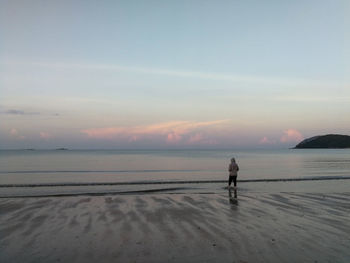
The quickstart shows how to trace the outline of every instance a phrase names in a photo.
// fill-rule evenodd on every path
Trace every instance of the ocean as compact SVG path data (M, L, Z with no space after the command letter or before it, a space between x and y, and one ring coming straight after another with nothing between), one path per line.
M192 189L204 184L209 185L223 185L227 179L230 158L235 157L240 168L238 180L245 183L255 182L302 181L319 180L350 179L350 149L285 149L281 150L0 150L0 197L11 196L30 196L93 193L99 194L115 192L122 193L145 191Z

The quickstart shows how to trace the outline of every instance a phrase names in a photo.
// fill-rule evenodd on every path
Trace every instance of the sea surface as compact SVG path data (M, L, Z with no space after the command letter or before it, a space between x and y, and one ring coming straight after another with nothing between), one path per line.
M227 179L230 158L235 157L240 168L238 180L242 182L315 181L321 181L337 179L345 180L350 178L350 149L285 149L281 150L0 150L0 197L24 195L50 195L92 193L104 193L117 192L124 193L141 191L174 190L195 188L204 184L222 185Z

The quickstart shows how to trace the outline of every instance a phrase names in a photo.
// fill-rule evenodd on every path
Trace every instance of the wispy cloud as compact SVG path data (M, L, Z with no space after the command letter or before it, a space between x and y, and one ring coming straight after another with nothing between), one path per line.
M146 67L137 67L109 64L70 63L58 62L23 61L0 61L1 64L14 65L32 66L48 68L55 68L71 70L89 70L125 72L129 72L145 74L162 75L177 77L192 78L214 80L218 80L250 84L260 84L295 87L296 86L304 86L309 88L314 87L318 88L323 87L333 87L336 85L341 85L341 83L327 83L324 81L319 81L311 79L299 78L287 78L271 76L246 75L244 74L224 74L216 72L185 71L183 70L166 69Z
M340 96L337 94L332 93L334 94L327 94L323 96L318 95L314 94L305 94L303 97L302 95L296 96L287 95L283 96L270 96L268 99L272 101L279 101L298 102L308 102L306 103L313 102L318 102L316 103L323 102L330 102L330 98L332 101L345 102L350 102L350 96ZM350 86L349 89L350 91Z
M185 144L214 144L215 142L210 136L208 130L221 127L222 124L228 122L228 120L218 120L214 121L203 122L185 121L173 121L148 125L125 127L90 128L80 131L85 134L90 138L103 139L123 139L130 142L134 142L151 138L160 140L170 144L184 143Z
M2 111L0 112L1 114L14 115L40 115L40 113L38 112L27 112L22 110L14 109L8 109L10 110Z
M46 116L53 116L57 117L61 115L58 113L48 113L50 112L45 113L29 111L18 109L9 109L7 110L0 111L0 114L5 115L10 115L27 116L39 115Z

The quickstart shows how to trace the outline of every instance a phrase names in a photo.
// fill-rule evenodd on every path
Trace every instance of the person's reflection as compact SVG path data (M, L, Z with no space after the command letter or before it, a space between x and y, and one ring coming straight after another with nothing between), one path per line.
M232 195L232 190L230 187L229 189L229 199L230 203L234 205L238 205L237 193L237 189L233 189L233 196Z

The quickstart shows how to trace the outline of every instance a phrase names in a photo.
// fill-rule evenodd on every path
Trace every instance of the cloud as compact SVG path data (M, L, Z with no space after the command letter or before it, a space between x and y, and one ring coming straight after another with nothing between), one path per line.
M203 140L203 135L201 133L197 133L193 135L189 138L189 142L191 143L195 143L199 142Z
M208 136L206 136L201 133L197 133L193 135L188 139L188 144L198 144L213 145L218 144L218 141L212 138L208 138Z
M21 135L18 131L18 130L14 128L10 128L12 129L9 131L11 137L15 139L21 139L19 140L25 139L25 136Z
M265 145L274 144L275 142L270 140L268 137L264 136L264 137L260 139L259 144L261 145Z
M17 129L13 128L10 130L10 134L13 136L18 136L18 132Z
M179 134L174 132L172 132L168 134L167 137L167 142L170 143L175 143L179 142L182 138L183 137Z
M284 133L280 140L282 143L293 142L299 142L303 140L304 138L303 136L298 130L294 129L289 129L285 131L284 132Z
M317 88L324 87L332 87L340 85L340 83L330 83L322 82L310 79L298 78L284 78L271 76L271 77L253 75L235 74L224 74L216 72L185 71L183 70L142 67L134 67L112 64L65 63L56 62L24 61L0 61L1 64L10 65L19 65L40 67L49 68L55 68L67 70L95 70L104 71L127 72L156 75L163 75L176 77L191 78L236 82L237 83L261 84L283 86L287 86L296 87L301 86L310 88L313 87Z
M52 113L48 112L44 113L38 112L27 111L19 109L7 109L9 110L0 111L0 114L5 115L9 115L26 116L32 116L36 115L47 116L59 117L61 115L58 113Z
M25 114L24 111L18 110L8 110L3 113L7 114L20 115L24 115Z
M45 140L50 140L48 139L52 138L52 135L46 132L41 132L39 133L40 137L41 138Z
M259 145L268 145L272 146L273 145L278 145L279 143L283 143L299 142L303 140L304 139L303 135L297 130L291 128L284 131L283 132L278 139L278 136L273 138L266 136L262 137L259 141Z
M16 115L38 115L41 113L35 112L27 112L22 110L14 109L11 109L1 112L1 114Z
M222 124L227 122L229 120L218 120L216 121L201 122L187 121L175 121L160 123L149 125L125 127L118 127L96 128L85 129L80 131L90 138L101 139L121 139L132 142L149 139L158 139L169 144L175 144L179 143L190 144L200 143L205 144L213 144L215 141L211 139L209 130L218 128Z

